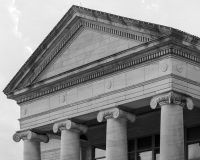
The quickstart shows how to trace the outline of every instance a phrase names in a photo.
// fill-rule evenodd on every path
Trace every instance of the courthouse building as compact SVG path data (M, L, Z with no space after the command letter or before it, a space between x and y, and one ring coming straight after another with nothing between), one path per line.
M152 160L200 160L200 41L198 37L189 34L173 28L132 19L98 11L76 6L72 6L16 74L4 90L8 98L15 100L20 107L21 113L19 120L20 124L20 130L13 134L13 140L24 144L24 160Z

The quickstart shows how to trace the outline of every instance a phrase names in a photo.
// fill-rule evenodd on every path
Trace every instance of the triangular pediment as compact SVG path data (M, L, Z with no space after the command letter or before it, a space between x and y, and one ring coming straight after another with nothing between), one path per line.
M80 67L91 63L112 55L134 47L143 43L147 43L152 40L172 33L175 34L181 34L181 37L187 37L191 36L187 34L183 35L178 30L167 27L118 16L85 8L76 6L72 6L70 9L39 46L10 82L4 90L4 92L8 97L12 97L14 92L21 93L21 90L25 89L26 91L32 88L37 87L37 83L45 81ZM193 37L189 38L193 40Z
M92 29L86 28L79 34L67 48L63 49L62 53L59 56L53 63L49 65L47 69L42 73L40 77L37 81L45 80L45 79L53 77L68 71L87 64L92 62L119 52L130 48L138 45L144 42L126 38L110 34L100 31Z

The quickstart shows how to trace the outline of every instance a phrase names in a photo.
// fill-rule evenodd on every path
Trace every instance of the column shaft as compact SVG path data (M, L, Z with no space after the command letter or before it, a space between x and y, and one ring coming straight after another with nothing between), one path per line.
M87 142L84 147L83 145L81 148L81 160L92 160L92 145L91 144Z
M128 153L127 146L127 120L123 118L113 119L115 118L109 118L111 119L107 119L107 129L106 146L106 160L128 160L128 158L127 151Z
M183 107L178 105L172 104L166 104L161 106L161 121L160 146L160 159L163 160L183 160L184 158L184 134L183 111Z
M86 148L86 149L85 153L86 151L85 156L85 160L92 160L92 145L90 144L88 144ZM83 158L83 160L84 160L84 159Z
M40 142L39 141L29 140L24 140L24 148L23 159L26 160L41 160L40 146Z
M80 160L80 139L79 135L80 137L79 131L74 130L70 130L65 129L61 130L61 156L60 154L61 160Z

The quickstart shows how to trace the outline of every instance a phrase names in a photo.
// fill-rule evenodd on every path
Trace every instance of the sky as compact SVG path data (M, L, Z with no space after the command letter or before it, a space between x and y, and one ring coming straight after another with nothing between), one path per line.
M7 99L5 95L1 92L37 47L53 28L72 5L77 5L122 16L130 18L173 27L197 36L200 37L200 0L122 0L48 0L0 0L0 79L0 141L1 139L0 148L1 160L11 160L15 159L18 160L23 159L23 142L16 143L11 139L14 133L19 130L20 107L16 103L15 101Z

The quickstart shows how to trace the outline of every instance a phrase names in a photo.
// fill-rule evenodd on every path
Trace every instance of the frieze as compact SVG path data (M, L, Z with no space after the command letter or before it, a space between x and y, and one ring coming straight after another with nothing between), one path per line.
M90 9L78 6L73 6L77 8L77 9L81 9L80 13L84 13L82 12L85 11L85 14L95 16L95 18L102 18L106 20L108 20L112 22L117 22L122 24L125 25L129 24L134 25L140 27L149 28L154 29L152 28L156 27L156 29L166 29L176 31L176 32L184 34L188 36L191 36L192 40L190 40L194 43L198 42L199 41L199 37L196 36L185 32L181 30L173 28L166 26L161 25L148 22L137 20L125 17L119 16L120 15L115 15L113 14L100 11Z
M106 93L86 99L72 103L68 104L67 105L56 108L46 111L32 115L18 119L21 122L26 121L26 120L42 116L43 115L44 115L58 111L71 107L79 105L85 103L93 101L97 99L102 98L107 96L112 95L123 92L130 90L134 88L140 87L145 85L169 78L172 78L186 82L197 86L200 87L200 83L190 80L189 80L186 78L182 77L172 74L168 75L167 75L153 79L154 80L149 80L135 85L126 87L118 90L116 90Z
M47 89L33 94L33 93L27 96L17 100L17 102L18 104L26 102L40 97L45 96L50 94L79 84L84 83L93 79L99 78L99 77L126 69L140 64L163 56L171 54L173 55L177 55L195 62L200 62L200 58L199 58L184 51L179 49L173 48L166 48L168 49L164 49L157 52L151 53L142 57L137 58L130 61L125 62L118 65L113 66L109 68L100 70L75 79L63 82L60 84L53 86L52 87Z
M177 93L173 91L166 93L156 96L151 99L150 105L152 109L154 109L160 106L167 104L173 104L183 106L181 107L186 107L190 110L192 110L194 106L192 99L182 94Z
M65 109L71 107L75 106L89 102L93 101L97 99L112 95L123 92L130 90L134 88L140 87L146 85L150 83L156 82L161 80L174 77L175 78L180 78L174 75L166 75L161 77L160 77L153 80L146 81L138 84L136 85L130 86L117 90L116 90L106 93L99 95L86 99L72 103L49 110L32 115L18 119L20 122L25 121L29 119L37 117L51 113ZM200 87L200 84L199 85Z

